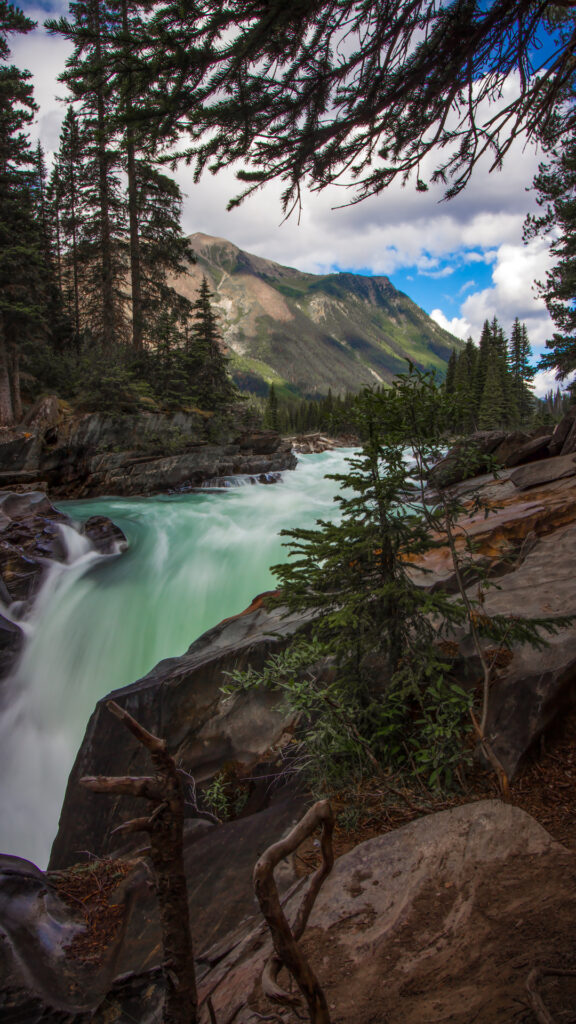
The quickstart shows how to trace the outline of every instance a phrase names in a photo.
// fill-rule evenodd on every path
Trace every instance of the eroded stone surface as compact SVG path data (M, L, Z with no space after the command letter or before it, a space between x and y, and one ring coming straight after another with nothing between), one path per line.
M112 416L95 413L72 417L63 413L62 404L52 395L30 412L29 431L0 444L0 485L19 490L48 490L53 497L89 497L97 495L143 495L195 487L212 478L247 474L264 477L295 467L296 461L289 444L272 432L239 432L239 426L219 427L217 441L210 441L210 414L200 412L167 414L151 413Z
M508 1024L523 992L525 979L532 964L563 959L566 929L571 931L576 911L576 899L570 879L575 859L524 812L496 801L483 801L422 819L387 835L361 844L339 860L317 899L303 944L324 989L335 1021L350 1023L385 1021L389 1024L469 1023L473 1020ZM271 945L248 952L235 965L233 951L218 970L223 976L211 995L219 1021L238 1020L250 1024L269 1007L259 995L259 977ZM214 982L210 975L201 982L204 995Z
M232 668L260 667L271 651L280 649L297 629L302 628L311 617L300 615L283 616L282 608L269 614L257 601L254 609L230 619L201 636L182 657L164 660L138 682L110 694L150 731L166 737L177 762L200 782L210 778L227 763L242 764L245 776L261 761L272 765L279 755L273 751L291 722L275 692L251 690L228 697L220 692ZM110 833L119 820L140 815L139 802L124 797L105 799L79 786L79 779L86 775L134 775L150 773L146 753L106 708L106 697L98 703L91 718L68 783L57 836L52 850L51 867L63 867L75 861L78 849L89 849L100 856L111 849ZM263 791L261 804L267 802Z

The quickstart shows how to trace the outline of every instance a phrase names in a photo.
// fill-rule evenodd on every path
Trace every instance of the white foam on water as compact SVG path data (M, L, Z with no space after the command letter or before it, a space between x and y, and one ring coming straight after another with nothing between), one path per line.
M70 769L95 702L112 689L134 682L163 658L182 654L203 631L246 608L256 595L277 585L269 567L287 559L279 530L313 525L315 520L337 518L338 508L333 499L339 484L324 478L326 473L346 471L344 450L303 457L294 472L286 472L279 483L140 499L100 499L61 505L72 518L85 519L93 515L109 516L124 532L129 542L128 549L115 557L97 555L88 539L63 526L68 563L51 565L26 624L27 638L23 654L11 678L1 685L0 699L0 852L20 855L46 866Z

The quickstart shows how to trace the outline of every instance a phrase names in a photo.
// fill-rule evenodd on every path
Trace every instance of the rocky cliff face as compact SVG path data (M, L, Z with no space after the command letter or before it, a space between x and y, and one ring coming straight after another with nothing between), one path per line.
M41 400L30 412L26 430L0 445L0 487L20 490L47 489L53 497L89 497L97 495L144 495L196 487L211 479L247 473L263 483L283 470L294 468L296 461L289 444L273 432L254 432L232 423L213 429L203 413L105 415L96 413L70 417L54 395Z
M301 394L327 393L329 387L338 393L385 381L406 370L406 359L425 369L444 370L452 349L463 344L432 321L415 303L393 286L387 277L369 277L348 273L321 275L308 274L247 253L227 240L197 233L190 240L199 261L172 284L189 298L195 298L204 275L214 293L214 302L225 341L231 353L233 373L241 386L266 395L268 383L286 384Z

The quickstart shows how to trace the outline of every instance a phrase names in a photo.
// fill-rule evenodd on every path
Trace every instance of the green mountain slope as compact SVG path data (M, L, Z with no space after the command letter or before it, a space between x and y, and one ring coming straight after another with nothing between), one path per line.
M387 277L369 277L347 273L314 276L247 253L226 240L198 233L190 237L199 262L174 283L178 290L194 299L203 275L215 294L214 302L224 338L230 352L234 374L242 387L266 393L269 382L303 395L325 394L329 388L338 393L389 380L406 369L408 358L420 368L444 371L451 351L463 344L431 320L428 315L403 293L396 290Z

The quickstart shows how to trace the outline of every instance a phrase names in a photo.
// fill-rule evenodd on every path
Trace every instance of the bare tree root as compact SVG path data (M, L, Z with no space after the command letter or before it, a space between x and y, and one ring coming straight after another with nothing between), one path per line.
M122 823L114 832L147 832L150 837L150 856L155 872L158 903L162 930L165 995L162 1024L197 1024L198 1014L194 959L183 860L184 797L181 776L173 758L166 749L166 741L150 733L125 710L113 701L107 701L107 707L150 753L156 772L153 777L84 777L80 781L85 787L99 793L129 795L149 800L155 806L150 815Z
M538 990L538 985L542 978L547 976L568 977L576 977L576 970L545 968L535 968L529 973L526 983L526 987L528 994L531 1007L539 1024L556 1024L555 1018L548 1011L542 999Z
M323 800L314 804L302 819L287 836L267 849L257 862L253 875L255 892L265 919L270 929L276 953L265 966L262 978L263 992L273 1001L292 1006L300 1002L298 998L287 993L277 983L277 976L283 964L290 971L306 1001L312 1024L330 1024L328 1009L324 994L314 973L297 944L303 933L321 885L332 869L334 858L332 843L334 816L329 801ZM322 827L321 847L322 864L312 877L296 916L292 931L282 909L273 875L274 869L280 861L294 851L321 823Z

